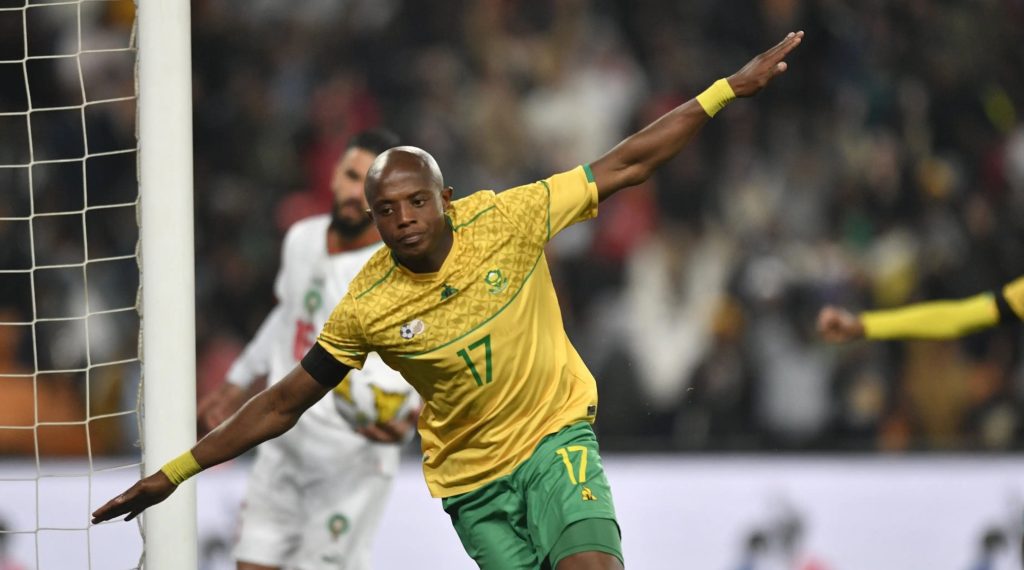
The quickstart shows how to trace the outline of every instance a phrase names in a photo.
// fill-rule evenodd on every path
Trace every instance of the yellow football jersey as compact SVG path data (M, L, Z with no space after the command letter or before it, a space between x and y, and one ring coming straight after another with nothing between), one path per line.
M425 406L418 425L422 437L424 474L433 497L445 497L467 492L507 474L527 458L542 437L576 421L594 421L597 405L596 383L566 335L544 251L545 244L564 227L597 216L598 194L589 167L583 166L538 182L500 192L480 191L452 203L448 214L455 239L451 250L439 272L418 275L397 264L386 246L369 260L323 328L318 343L341 363L359 369L367 353L375 350L389 366L400 372L424 398Z
M1007 303L1019 319L1024 319L1024 276L1022 276L1004 286L1002 293Z

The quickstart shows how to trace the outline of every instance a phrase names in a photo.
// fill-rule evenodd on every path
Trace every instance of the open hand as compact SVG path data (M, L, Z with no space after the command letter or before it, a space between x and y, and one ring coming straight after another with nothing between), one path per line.
M817 330L819 335L828 342L839 343L864 338L864 330L863 325L858 317L845 309L833 306L826 306L819 313L817 321Z
M92 523L97 524L128 513L124 521L130 521L147 508L161 502L171 495L176 487L161 470L139 481L125 492L106 503L92 514Z
M749 97L754 95L762 89L776 76L786 71L788 66L784 59L787 55L801 43L804 36L804 31L790 32L780 43L755 57L742 68L726 79L737 97Z
M396 419L383 423L372 423L357 430L358 432L369 440L381 443L400 443L405 441L410 435L416 424L418 416L418 410L414 410L405 417Z

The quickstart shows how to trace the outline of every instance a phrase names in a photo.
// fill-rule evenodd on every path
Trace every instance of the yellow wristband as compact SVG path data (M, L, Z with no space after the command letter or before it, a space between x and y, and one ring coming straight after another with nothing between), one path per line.
M203 470L198 463L190 450L189 450L164 465L161 470L174 485L178 485Z
M716 113L722 109L735 98L735 93L725 78L716 81L696 98L709 117L714 117Z

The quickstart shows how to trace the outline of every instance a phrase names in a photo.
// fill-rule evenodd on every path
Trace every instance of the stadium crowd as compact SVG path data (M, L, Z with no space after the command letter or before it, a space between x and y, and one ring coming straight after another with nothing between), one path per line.
M267 0L194 0L192 14L198 360L200 391L212 390L273 303L272 286L282 232L295 220L328 208L330 170L352 132L383 123L435 156L459 197L479 188L501 189L596 159L624 135L684 101L790 29L807 30L806 44L785 77L757 99L737 103L713 120L691 148L657 173L644 189L609 200L595 223L575 227L555 240L549 251L569 334L598 379L602 402L597 426L605 449L728 451L821 450L1004 450L1024 448L1024 362L1020 327L1007 327L958 341L826 346L813 335L814 315L826 302L875 309L927 298L963 296L998 287L1024 270L1024 50L1024 2L1009 0L966 3L819 0L699 1L566 0L541 4L501 1L318 0L293 5ZM21 22L0 11L0 129L23 129L2 113L25 111L30 89L33 108L81 104L81 80L58 61L34 61L27 84L20 74ZM131 101L86 107L88 152L134 145ZM78 168L33 168L34 212L81 208L82 170ZM117 203L134 191L134 159L88 159L88 204ZM136 350L137 327L105 335L105 348L68 349L59 332L40 331L40 347L62 346L41 360L65 367ZM80 115L33 122L33 157L82 155ZM128 45L131 11L119 0L86 12L81 34L100 45ZM136 236L134 215L106 221L93 211L88 221L89 255L130 253ZM66 225L34 222L36 250L74 264L82 240L79 214ZM30 53L58 53L79 39L64 14L41 15L29 22ZM131 81L131 68L112 56L92 63L87 100L117 97ZM27 327L0 327L0 375L32 367L33 353ZM131 303L138 281L129 266L89 280L90 302ZM26 223L0 220L0 269L24 268L31 258ZM21 322L32 305L24 281L2 275L1 320ZM27 215L27 169L0 169L2 187L25 190L0 201L0 218ZM35 301L47 310L79 311L80 277L65 277ZM24 133L0 135L0 164L20 163L28 156ZM120 401L134 401L134 382L122 380Z

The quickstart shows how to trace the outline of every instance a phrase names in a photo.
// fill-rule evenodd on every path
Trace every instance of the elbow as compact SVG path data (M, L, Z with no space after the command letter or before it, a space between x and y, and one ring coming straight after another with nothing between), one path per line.
M271 401L272 405L267 415L271 427L269 431L271 432L269 439L275 438L283 434L296 425L305 408L299 408L286 401L279 395Z
M647 164L641 163L634 163L625 166L620 173L620 179L621 183L619 186L623 188L639 185L648 180L653 173L653 168Z

